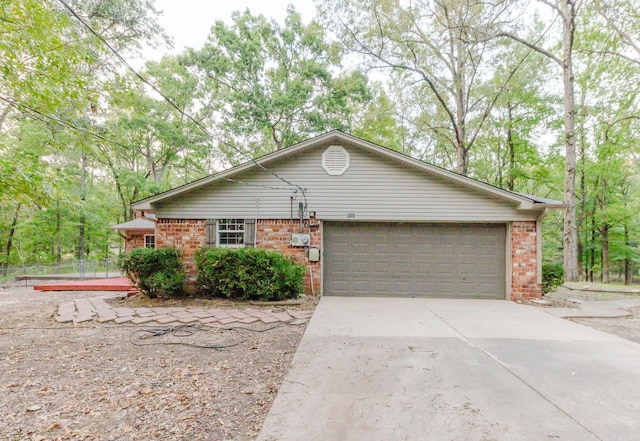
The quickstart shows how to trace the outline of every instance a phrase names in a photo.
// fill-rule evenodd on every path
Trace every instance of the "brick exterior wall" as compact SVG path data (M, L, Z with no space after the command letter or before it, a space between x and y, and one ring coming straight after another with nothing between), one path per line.
M511 300L541 298L541 285L537 281L538 274L537 261L537 234L535 221L516 221L511 224ZM293 258L296 262L307 267L304 284L304 290L306 295L320 295L322 272L320 262L308 262L307 248L290 246L291 233L300 232L299 222L286 219L258 219L256 225L256 247L278 251ZM205 245L206 237L206 220L166 219L159 219L156 225L156 247L176 248L183 253L185 265L189 273L195 274L195 267L193 257L196 250ZM320 225L312 227L305 226L302 232L311 234L311 246L322 249L322 238ZM144 234L126 243L132 247L144 246Z
M321 283L321 271L320 262L308 263L307 254L307 249L303 247L294 247L290 245L291 233L300 231L298 221L282 220L264 220L258 219L257 224L256 247L271 250L275 250L293 258L298 263L307 266L307 271L305 275L304 288L305 294L311 295L314 293L319 296ZM182 252L186 269L191 275L195 275L195 265L193 259L195 251L206 244L206 220L168 219L159 219L156 225L156 248L176 248ZM305 227L302 232L311 233L311 246L321 248L322 240L319 227ZM313 291L311 282L313 277Z
M307 271L305 275L304 288L305 294L318 296L320 294L321 280L322 275L320 262L309 262L307 256L307 248L303 247L295 247L290 245L291 238L291 234L301 232L311 234L311 242L310 246L322 249L322 243L321 230L320 226L309 227L305 227L300 231L299 221L292 221L288 219L272 219L270 220L258 219L257 224L256 247L261 248L278 251L285 255L292 257L296 262L307 267Z
M159 219L156 224L156 248L174 248L182 252L187 272L193 275L195 274L195 265L193 257L196 250L205 245L206 239L206 220L202 219Z
M125 252L129 252L133 249L139 248L143 248L145 245L145 235L151 235L155 234L153 230L135 230L135 232L131 231L126 231L125 248Z
M511 292L511 299L514 300L536 298L540 298L542 294L541 285L537 281L538 272L537 263L537 242L536 221L518 221L512 223L511 230L511 261L512 269Z

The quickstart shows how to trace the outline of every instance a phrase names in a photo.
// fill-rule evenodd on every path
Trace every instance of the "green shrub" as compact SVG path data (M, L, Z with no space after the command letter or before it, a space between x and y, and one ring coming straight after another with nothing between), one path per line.
M303 291L303 284L306 267L297 264L291 259L277 252L253 248L202 248L195 253L198 286L206 296L232 298L250 300L273 301L297 297Z
M563 284L564 280L564 271L562 263L557 263L553 264L542 264L542 292L547 293L555 290L559 286Z
M120 255L120 266L130 280L135 283L142 293L151 298L155 298L161 295L176 297L182 295L186 276L182 263L180 254L177 250L165 248L154 249L148 248L133 249L129 254Z

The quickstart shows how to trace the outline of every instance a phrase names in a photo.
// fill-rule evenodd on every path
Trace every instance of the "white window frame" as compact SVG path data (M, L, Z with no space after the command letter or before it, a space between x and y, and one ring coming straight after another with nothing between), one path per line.
M155 249L156 245L155 238L155 234L145 234L144 237L144 248L148 248ZM152 239L153 243L153 246L148 246L148 238L154 238Z
M216 223L216 246L219 247L240 248L245 246L245 236L246 232L245 230L246 226L245 219L218 219ZM240 233L242 238L241 243L221 243L221 233ZM242 225L242 229L230 229L226 228L222 230L220 228L222 224L229 224L237 226Z

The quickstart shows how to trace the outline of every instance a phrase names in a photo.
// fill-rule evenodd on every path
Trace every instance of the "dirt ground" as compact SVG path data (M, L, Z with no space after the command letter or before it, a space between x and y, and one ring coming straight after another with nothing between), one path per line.
M558 288L555 292L547 294L545 298L553 302L554 305L562 307L576 307L576 304L567 300L570 299L576 299L580 301L599 301L633 299L640 299L639 287L637 285L629 287L610 285L595 284L580 283L572 284L576 286L588 285L591 290L573 290L562 287ZM615 318L582 318L570 319L573 321L635 342L640 344L640 307L626 309L631 315L627 317Z
M200 331L189 337L164 336L150 339L155 343L192 343L202 345L236 345L220 351L172 344L133 345L129 339L138 326L108 325L91 322L86 325L61 325L51 319L59 303L75 299L103 295L95 292L36 292L30 287L11 287L0 290L0 440L251 440L256 436L281 384L306 326L282 325L263 332L252 332L245 329ZM221 302L232 307L243 307L231 302ZM131 305L149 302L130 300ZM308 301L300 307L310 309ZM256 330L268 328L255 325Z
M150 339L155 343L185 342L202 345L236 345L220 351L181 345L165 344L135 346L130 342L131 334L140 327L129 325L108 325L91 322L85 325L61 325L51 319L59 303L80 298L104 295L96 292L36 292L30 286L0 287L0 429L0 440L185 440L244 441L254 439L259 431L285 375L306 326L282 325L264 332L209 330L183 338L168 336ZM632 317L615 319L574 319L579 323L640 343L640 308L634 308ZM191 300L189 305L239 308L247 305L227 301ZM559 304L569 297L595 301L594 293L559 292L552 295ZM147 306L156 304L146 300L133 298L120 306ZM301 305L285 306L294 309L313 309L315 301L307 298ZM604 294L597 299L628 298L626 294ZM173 306L176 302L168 301L157 306ZM283 306L262 306L266 308L279 308Z
M640 344L640 308L631 308L628 310L633 316L617 318L580 318L572 319L572 321L612 334L613 334Z

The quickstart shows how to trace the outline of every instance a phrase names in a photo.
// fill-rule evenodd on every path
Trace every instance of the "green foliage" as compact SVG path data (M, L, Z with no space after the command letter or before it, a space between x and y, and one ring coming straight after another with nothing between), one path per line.
M526 21L512 21L514 33L558 52L561 20L547 33L548 22L519 12L526 2L475 3L383 0L317 0L322 22L305 23L293 7L282 24L248 11L235 13L230 21L217 21L200 49L146 63L139 71L214 136L209 136L132 75L125 73L112 53L56 0L3 0L0 9L0 264L67 261L78 247L81 226L84 231L85 258L104 260L122 243L108 226L131 219L130 202L199 178L222 164L239 162L294 143L334 127L439 166L454 170L460 153L468 154L470 176L498 186L553 199L562 199L565 165L561 82L548 58L512 41L484 39L513 17L527 17ZM574 54L576 138L578 159L576 192L581 274L591 278L621 279L624 272L637 274L640 260L640 129L639 10L636 3L622 0L586 1L576 20ZM142 46L167 39L158 24L153 0L68 0L69 4L126 59ZM543 261L556 262L562 254L562 212L553 210L543 223ZM356 59L368 69L385 68L372 85L364 70L354 70L349 49L369 57ZM106 141L55 122L56 117L103 136ZM169 283L159 275L153 286Z
M396 105L383 89L381 85L376 83L373 87L372 91L375 95L362 112L359 119L355 124L351 133L356 136L394 150L404 153L412 153L406 150L405 141L408 130L400 125L397 118L398 109Z
M324 39L324 29L316 23L304 24L299 13L290 5L283 27L261 15L256 16L247 11L234 13L232 26L218 20L213 27L207 43L200 50L190 51L183 61L197 70L198 76L203 77L202 92L210 104L209 113L222 134L219 147L231 162L238 162L289 146L306 138L333 129L349 130L352 116L357 106L368 101L369 95L366 76L358 71L335 73L340 63L338 44L329 44ZM229 143L245 150L241 157L235 149L228 147Z
M149 96L147 87L131 75L114 79L109 85L109 109L106 120L101 129L121 145L111 145L101 151L98 158L108 170L116 184L125 221L130 217L127 207L131 202L168 189L177 184L204 176L203 170L212 156L210 141L196 125L159 96ZM183 111L200 120L197 112L200 105L197 100L196 79L175 57L165 57L159 62L148 62L140 73L155 84L157 88Z
M296 264L289 258L279 253L262 249L248 248L231 249L227 248L202 248L196 253L195 257L198 285L207 296L233 298L248 300L273 301L296 297L302 292L305 270L304 266Z
M564 283L564 271L562 263L555 263L551 264L542 264L542 293L548 293L553 291Z
M161 248L157 249L145 248L139 248L131 251L128 255L124 254L120 256L120 266L122 270L133 283L137 284L138 288L148 297L153 298L165 295L171 297L183 296L186 274L183 267L180 253L176 249Z
M7 0L0 2L0 57L3 61L0 70L0 246L4 254L0 261L12 263L48 262L64 260L71 256L81 241L80 236L83 229L85 258L107 258L115 241L115 236L108 227L124 219L118 217L116 194L119 182L114 186L102 164L122 152L111 152L113 146L75 129L71 125L112 137L95 125L105 117L100 112L113 91L108 84L117 75L116 60L107 48L57 0ZM68 0L71 7L116 49L126 56L129 50L166 38L156 20L158 13L151 0ZM15 231L10 226L18 205L20 213ZM87 158L87 167L78 166L83 155Z

